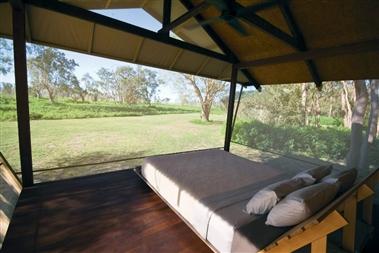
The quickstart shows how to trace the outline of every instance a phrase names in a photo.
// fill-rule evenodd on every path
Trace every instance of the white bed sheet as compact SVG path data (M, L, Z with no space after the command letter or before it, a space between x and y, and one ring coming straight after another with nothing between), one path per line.
M177 210L193 227L203 238L207 240L220 252L231 252L235 228L255 218L243 212L244 207L251 196L265 185L289 177L285 173L259 163L255 163L220 150L208 150L206 151L197 151L181 154L152 157L145 159L141 172L143 176L169 204ZM262 168L266 172L262 174Z

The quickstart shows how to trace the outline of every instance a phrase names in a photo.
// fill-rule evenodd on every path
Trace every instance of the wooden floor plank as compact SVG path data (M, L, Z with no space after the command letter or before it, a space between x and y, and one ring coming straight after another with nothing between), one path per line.
M132 170L126 170L99 175L42 184L24 190L21 195L4 242L3 252L143 252L212 252L179 218Z

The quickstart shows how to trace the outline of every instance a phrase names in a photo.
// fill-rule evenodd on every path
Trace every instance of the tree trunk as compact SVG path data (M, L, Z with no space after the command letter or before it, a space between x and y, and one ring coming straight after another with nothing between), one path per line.
M210 120L210 111L211 107L208 103L204 103L202 106L202 113L201 117L202 119L207 121L208 123Z
M347 83L346 81L342 81L343 87L341 97L341 102L342 110L344 113L344 126L349 128L351 127L352 119L352 112L351 105L349 100L349 96Z
M356 100L353 113L352 115L351 136L350 149L347 155L346 160L346 165L348 169L353 168L361 169L359 166L361 150L362 142L362 137L363 123L366 109L368 101L368 95L366 85L364 80L354 81L354 86L355 90Z
M367 133L362 145L360 158L359 167L361 169L365 172L368 172L369 163L368 159L368 155L370 146L374 143L376 137L378 120L379 108L379 81L377 80L372 80L370 84L369 90L370 92L370 102L371 100L370 107L370 114L368 124Z
M316 108L315 113L316 111L315 119L317 120L315 120L317 128L318 127L320 127L320 117L321 113L320 100L319 102L320 98L320 92L322 91L316 91Z
M55 96L53 91L49 89L47 89L48 94L49 98L52 103L55 103Z
M330 105L329 108L328 115L329 117L333 117L334 116L333 111L334 98L332 95L329 100Z
M306 127L309 124L308 119L307 102L307 94L308 88L306 83L303 83L302 86L301 97L301 101L303 117L303 123Z

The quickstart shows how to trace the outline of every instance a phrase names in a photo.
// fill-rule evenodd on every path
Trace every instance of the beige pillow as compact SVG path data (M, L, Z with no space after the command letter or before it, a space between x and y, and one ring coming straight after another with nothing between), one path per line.
M350 169L348 170L344 170L339 172L333 173L330 175L325 177L320 181L323 182L332 183L337 182L341 185L340 186L338 193L342 193L346 191L353 186L357 176L357 170L355 169Z
M270 185L261 190L254 195L249 201L246 206L246 212L249 214L264 214L270 211L277 203L280 199L284 197L290 193L303 187L308 186L310 181L302 178L291 178L293 179L283 180L278 182Z
M339 187L339 183L334 183L334 184L322 182L317 184L306 187L296 191L288 195L282 200L274 207L272 209L267 216L266 225L270 225L278 227L292 226L297 224L303 221L308 218L314 214L333 200L337 193Z

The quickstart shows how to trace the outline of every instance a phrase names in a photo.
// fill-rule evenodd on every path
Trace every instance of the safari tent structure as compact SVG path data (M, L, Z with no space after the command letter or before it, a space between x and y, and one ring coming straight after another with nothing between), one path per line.
M9 230L4 249L32 250L37 244L50 245L43 249L47 250L53 245L35 239L39 225L35 223L43 205L57 205L55 198L69 199L70 194L84 193L83 197L98 193L96 186L104 190L106 185L115 187L104 193L103 197L117 196L118 189L133 191L160 208L164 204L128 171L106 176L100 175L76 180L34 185L29 117L26 53L26 42L34 43L144 65L231 82L230 88L224 150L229 151L231 141L236 87L238 83L244 86L254 86L258 91L266 84L313 82L321 89L323 81L379 79L379 2L375 0L343 0L329 1L307 0L248 0L232 1L196 0L165 0L143 1L98 0L94 1L64 0L60 1L28 0L0 0L0 36L13 39L17 105L17 114L23 190L14 217L14 225ZM326 251L326 235L343 227L343 245L346 250L353 252L354 248L356 208L358 202L364 201L364 220L370 224L372 212L372 188L379 178L377 170L310 219L290 230L262 250L272 252L292 251L311 243L313 252ZM99 9L122 9L127 8L142 8L162 23L162 30L155 32L102 15L92 11ZM187 227L180 225L175 228L162 228L162 224L156 223L154 229L161 230L166 233L164 240L178 243L176 250L208 251L197 242L198 238L186 235ZM144 202L131 200L124 203L115 197L115 203L128 209L128 205L144 209ZM170 218L173 225L180 221L167 209L157 213ZM59 219L68 218L56 216L57 221L46 221L46 227L59 227ZM127 219L114 207L115 212L106 213L107 221L116 213ZM78 225L74 230L85 240L85 234ZM91 201L95 210L104 199ZM135 238L151 235L144 230ZM87 219L96 219L97 213L92 212ZM121 179L125 179L131 186L124 186ZM25 234L16 236L15 232L24 230ZM59 247L65 250L65 243L58 243ZM169 36L173 31L180 39ZM208 23L212 19L223 20ZM139 231L137 225L131 229ZM57 241L53 235L49 240ZM80 241L75 244L80 249ZM40 204L35 206L34 200Z

